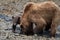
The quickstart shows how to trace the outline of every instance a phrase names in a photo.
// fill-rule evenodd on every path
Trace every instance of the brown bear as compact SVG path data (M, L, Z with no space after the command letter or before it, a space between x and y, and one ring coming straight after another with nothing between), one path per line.
M50 36L51 35L53 37L55 37L56 32L56 28L58 25L60 21L59 17L60 19L60 10L59 6L54 3L55 2L49 1L45 1L47 2L36 3L32 3L34 2L28 3L25 7L24 12L21 18L19 19L21 19L20 22L20 26L22 30L23 34L28 34L26 35L30 34L34 34L33 30L35 31L35 33L38 33L36 34L41 33L42 34L43 33L43 29L46 28L45 30L49 30L50 26L51 28ZM37 26L33 29L33 28L33 24L34 24Z
M33 34L33 22L36 26L35 29L36 33L44 32L43 31L43 29L45 26L46 30L50 30L49 29L51 26L51 30L50 35L53 37L55 37L56 32L56 28L59 23L60 18L59 20L60 17L60 10L59 6L54 3L55 2L50 1L46 1L46 2L37 3L33 3L33 2L26 5L24 11L23 16L22 14L20 25L22 29L23 33L28 34L26 35L31 34Z
M12 27L12 31L15 32L16 26L18 24L20 24L20 16L14 16L16 17L12 16L12 20L13 24Z
M13 22L12 27L12 32L15 32L16 28L17 25L20 24L20 19L22 15L23 12L18 13L20 12L15 12L12 17L12 24Z

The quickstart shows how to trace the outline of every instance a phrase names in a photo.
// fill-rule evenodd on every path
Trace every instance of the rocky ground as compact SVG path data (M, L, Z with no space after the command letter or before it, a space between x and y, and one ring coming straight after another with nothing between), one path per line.
M0 40L60 40L60 26L57 27L56 37L55 38L51 38L47 36L49 35L46 33L45 32L43 36L37 36L36 34L32 36L28 36L20 34L19 36L20 30L18 25L17 24L16 33L12 33L12 18L11 18L14 14L14 16L19 15L21 15L23 10L23 7L25 3L31 1L29 2L33 1L36 2L40 2L40 0L27 0L26 1L22 0L0 0ZM56 3L59 4L60 2L60 1L57 0ZM43 0L41 0L41 1L45 1Z
M32 36L28 36L20 34L19 35L20 32L19 25L17 25L16 32L17 33L13 33L12 30L12 17L11 19L12 15L8 14L10 15L0 14L0 40L60 40L60 26L58 26L56 34L56 37L54 39L47 36L49 35L46 33L45 32L46 35L41 36L37 36L36 34Z

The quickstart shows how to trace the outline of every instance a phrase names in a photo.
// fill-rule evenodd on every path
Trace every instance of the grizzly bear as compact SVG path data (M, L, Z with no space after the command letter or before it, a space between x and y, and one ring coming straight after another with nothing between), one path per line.
M20 24L20 16L14 16L16 17L12 16L13 25L12 26L12 31L15 32L16 26L18 24Z
M50 35L54 37L55 37L56 32L56 28L59 23L60 18L59 20L60 15L60 11L59 6L55 4L55 3L51 1L46 1L48 2L36 3L30 3L25 6L24 12L22 16L20 24L22 29L23 33L28 34L32 34L33 32L33 25L32 24L34 23L36 25L35 30L36 33L40 33L43 32L43 28L45 27L46 29L44 30L49 30L50 26L51 28L51 30Z
M44 27L46 31L50 29L51 29L50 32L51 37L55 37L56 31L56 27L59 25L60 21L60 10L59 6L52 1L45 1L47 2L36 3L32 3L34 2L29 3L25 6L23 14L21 18L20 19L20 26L22 30L23 34L28 34L26 35L33 34L35 33L33 32L34 30L36 34L42 34L44 29ZM37 25L36 26L33 30L33 24Z

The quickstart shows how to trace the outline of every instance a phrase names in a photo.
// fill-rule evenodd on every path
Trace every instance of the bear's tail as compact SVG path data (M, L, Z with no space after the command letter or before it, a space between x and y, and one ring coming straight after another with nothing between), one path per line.
M31 7L34 3L32 2L27 3L24 7L24 12L25 12L29 11Z

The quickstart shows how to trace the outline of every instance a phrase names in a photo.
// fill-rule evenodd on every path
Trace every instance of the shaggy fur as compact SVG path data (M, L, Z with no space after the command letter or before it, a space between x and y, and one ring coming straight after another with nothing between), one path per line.
M50 35L54 37L55 37L56 29L56 28L58 24L60 19L59 20L60 14L60 10L58 6L58 4L57 6L54 2L50 1L46 1L48 2L36 3L30 3L25 6L24 12L21 19L21 24L19 24L23 27L21 27L23 32L26 34L32 34L33 32L33 24L32 26L33 22L36 26L35 29L35 31L37 34L42 32L44 27L47 28L44 30L49 30L50 26L51 28L51 30Z
M31 2L33 3L29 3L25 6L24 11L24 12L21 18L20 25L22 29L22 31L23 33L28 35L29 34L33 34L34 32L33 31L34 29L35 33L39 34L40 32L42 34L43 33L43 29L46 28L45 30L49 30L51 27L51 30L50 35L54 37L55 37L56 32L56 28L60 21L59 22L60 18L60 10L58 6L58 4L57 6L54 2L50 1L45 1L47 2L35 3ZM36 26L33 30L33 22Z

